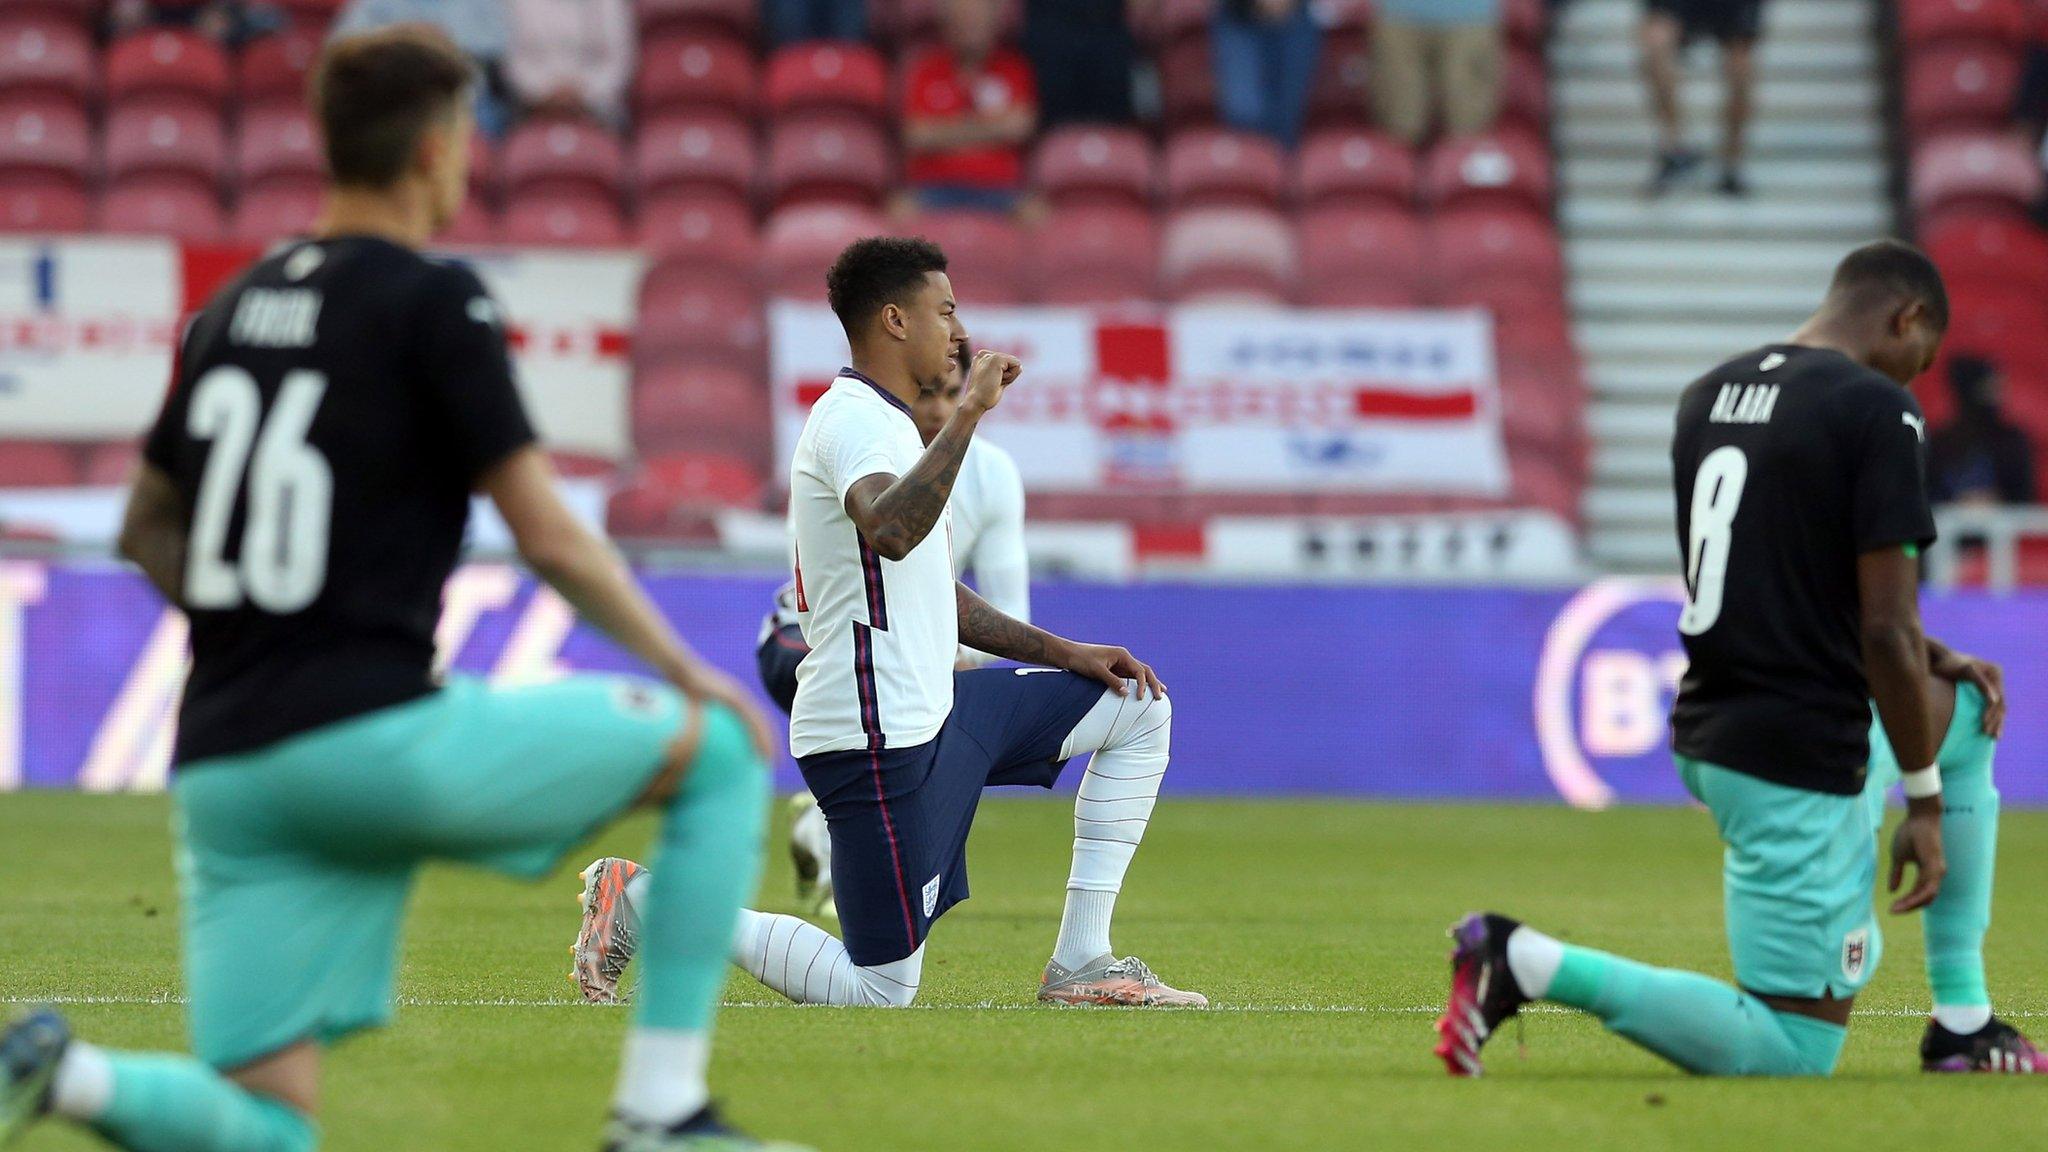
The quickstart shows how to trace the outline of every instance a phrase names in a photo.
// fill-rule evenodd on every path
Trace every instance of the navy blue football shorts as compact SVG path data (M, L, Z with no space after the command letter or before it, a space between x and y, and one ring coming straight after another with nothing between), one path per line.
M770 631L757 648L757 666L763 687L771 699L787 714L792 712L797 686L797 668L810 651L799 626L791 624Z
M845 945L854 963L866 967L905 959L922 945L932 924L951 907L969 897L965 847L982 790L994 786L1053 787L1066 763L1058 757L1065 739L1105 694L1103 683L1059 670L998 668L956 672L953 710L936 738L916 747L833 752L801 758L798 766L829 822L834 891Z

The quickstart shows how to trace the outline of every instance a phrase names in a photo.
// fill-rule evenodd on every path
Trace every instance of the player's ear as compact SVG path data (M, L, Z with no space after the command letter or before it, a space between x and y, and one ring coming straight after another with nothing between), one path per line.
M892 302L883 304L880 314L881 323L884 330L891 338L899 340L908 339L907 318L902 308Z
M1916 298L1907 300L1894 314L1892 321L1892 336L1902 338L1909 336L1917 323L1924 321L1927 311L1925 302Z

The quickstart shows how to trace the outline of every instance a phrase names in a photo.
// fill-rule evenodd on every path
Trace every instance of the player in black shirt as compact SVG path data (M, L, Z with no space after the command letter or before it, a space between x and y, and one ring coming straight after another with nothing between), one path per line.
M1680 401L1672 453L1681 551L1688 595L1679 625L1691 662L1673 711L1674 753L1688 789L1713 812L1726 848L1726 919L1739 989L1687 972L1656 968L1558 941L1496 914L1473 915L1454 927L1453 988L1437 1051L1454 1075L1478 1074L1480 1049L1495 1027L1531 999L1548 999L1592 1012L1613 1030L1693 1072L1730 1075L1829 1075L1837 1062L1853 999L1877 967L1883 942L1872 909L1880 796L1865 797L1870 699L1903 766L1910 810L1893 843L1892 890L1912 865L1917 882L1891 906L1899 914L1933 904L1944 880L1942 800L1930 672L1995 689L1997 671L1929 643L1919 626L1917 552L1935 537L1924 481L1924 420L1906 385L1932 362L1949 318L1940 274L1918 250L1884 241L1853 251L1839 266L1821 309L1784 343L1745 352L1690 385Z
M55 1012L30 1013L0 1036L0 1142L45 1111L72 1119L137 1152L298 1152L310 1148L322 1047L390 1016L399 924L417 867L429 859L459 860L531 879L635 803L663 809L659 867L642 928L643 987L622 1070L609 1147L644 1152L765 1147L720 1125L704 1088L709 1033L739 908L758 876L773 735L739 686L695 656L643 595L616 553L565 509L516 389L499 311L474 274L416 250L460 207L467 179L470 65L446 38L414 25L330 43L312 93L334 179L318 236L272 253L217 296L190 324L129 505L121 548L190 620L194 657L174 760L184 890L186 974L195 1058L113 1052L74 1040ZM537 575L666 681L587 676L516 690L432 674L442 589L458 558L473 490L493 499Z

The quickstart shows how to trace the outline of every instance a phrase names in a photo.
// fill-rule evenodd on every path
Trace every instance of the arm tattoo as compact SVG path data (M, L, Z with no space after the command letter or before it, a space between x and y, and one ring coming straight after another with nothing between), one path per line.
M941 516L955 484L978 418L964 420L958 413L927 447L909 473L897 478L867 504L865 518L856 513L855 520L871 547L889 559L900 560L923 542ZM857 485L849 499L860 492Z
M1061 641L1043 630L1015 619L999 611L963 584L956 583L959 640L969 647L1021 663L1058 667L1054 653Z

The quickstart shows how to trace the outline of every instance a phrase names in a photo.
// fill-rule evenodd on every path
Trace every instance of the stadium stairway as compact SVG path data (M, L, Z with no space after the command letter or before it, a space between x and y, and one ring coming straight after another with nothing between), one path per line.
M1583 505L1591 555L1601 567L1615 571L1670 572L1674 555L1668 450L1674 401L1685 384L1737 350L1783 337L1811 310L1841 254L1856 243L1894 232L1879 46L1873 0L1781 0L1766 4L1750 145L1750 196L1734 200L1711 190L1718 171L1710 164L1694 182L1653 203L1642 196L1655 139L1637 66L1636 32L1641 0L1580 0L1565 6L1550 51L1558 110L1554 127L1562 177L1560 211L1575 329L1591 389L1587 419L1595 450ZM1717 48L1701 43L1691 51L1684 90L1689 138L1711 156L1717 147L1722 102Z

